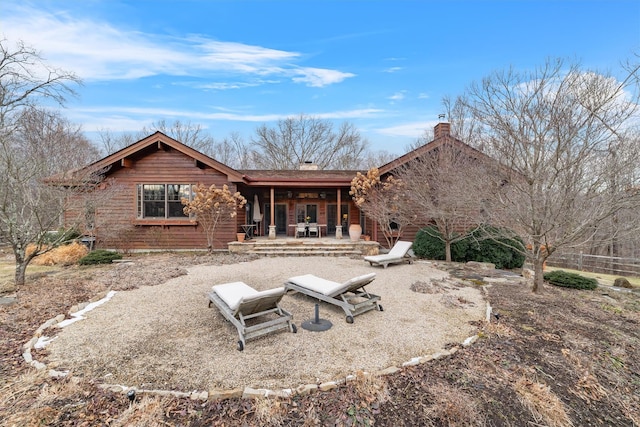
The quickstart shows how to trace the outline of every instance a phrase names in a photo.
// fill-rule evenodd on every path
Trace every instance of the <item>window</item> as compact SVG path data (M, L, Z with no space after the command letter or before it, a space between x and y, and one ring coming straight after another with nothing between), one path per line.
M138 184L137 189L137 218L187 218L187 216L183 211L183 206L181 200L184 198L190 200L192 197L191 184Z
M310 222L318 222L317 213L317 204L297 204L296 209L296 221L298 223L307 221Z

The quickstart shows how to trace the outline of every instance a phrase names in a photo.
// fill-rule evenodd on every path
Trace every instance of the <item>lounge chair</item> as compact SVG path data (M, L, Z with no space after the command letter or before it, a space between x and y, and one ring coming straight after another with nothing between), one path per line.
M385 269L389 264L402 263L406 262L410 264L413 263L414 255L411 249L412 245L412 242L404 241L397 241L391 250L386 254L367 256L363 257L365 261L368 261L372 265L382 265Z
M213 304L217 306L225 318L231 322L237 329L239 335L238 350L242 351L246 345L246 341L255 338L284 329L289 329L292 333L297 333L297 328L292 322L292 315L280 307L279 303L286 292L283 287L258 292L243 282L233 282L213 286L212 291L209 295L209 307ZM274 313L276 318L271 320L263 317ZM255 319L249 327L246 321L251 319Z
M379 304L380 296L374 295L367 292L364 287L375 279L376 273L370 273L368 274L355 277L343 283L336 282L328 280L309 274L289 278L284 284L286 291L296 291L301 293L338 306L344 310L347 323L353 323L355 316L376 308L380 311L383 311L383 307Z

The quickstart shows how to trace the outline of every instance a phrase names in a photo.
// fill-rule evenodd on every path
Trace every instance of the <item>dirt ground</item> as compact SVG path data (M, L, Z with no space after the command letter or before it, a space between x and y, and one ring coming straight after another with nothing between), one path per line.
M490 284L487 289L489 301L494 311L491 322L477 322L476 326L480 337L474 345L460 349L454 354L383 377L372 377L358 374L353 382L333 390L283 399L232 399L206 402L168 397L138 396L132 405L124 395L100 389L93 379L51 378L25 364L21 348L44 321L109 289L122 290L165 281L184 274L186 266L207 263L234 263L244 260L230 255L196 256L174 255L169 269L154 256L137 258L138 271L127 271L125 278L114 266L92 267L68 267L58 272L29 277L27 285L19 291L19 303L0 306L0 426L58 425L63 426L243 426L266 425L327 426L373 425L394 426L640 426L640 303L637 293L618 291L605 287L592 291L578 291L546 285L542 294L532 294L527 285L515 282ZM440 264L441 268L480 284L484 278L457 265ZM45 350L32 352L37 360L47 359Z

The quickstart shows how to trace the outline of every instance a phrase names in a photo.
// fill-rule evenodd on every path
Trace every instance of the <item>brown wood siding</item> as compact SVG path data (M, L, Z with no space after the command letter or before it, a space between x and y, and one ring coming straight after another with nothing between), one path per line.
M227 183L231 192L236 192L235 184L227 182L227 176L208 167L199 168L191 157L169 148L158 150L132 163L131 167L119 169L108 177L115 179L121 191L111 198L107 208L96 211L96 234L98 242L104 247L123 246L119 249L131 250L144 249L205 249L207 245L206 237L201 227L185 219L137 219L137 184L214 184L219 187ZM217 226L215 248L226 248L228 242L236 240L236 232L239 228L239 217L244 222L244 208L238 211L238 217L232 218ZM65 218L70 219L78 212L68 212Z

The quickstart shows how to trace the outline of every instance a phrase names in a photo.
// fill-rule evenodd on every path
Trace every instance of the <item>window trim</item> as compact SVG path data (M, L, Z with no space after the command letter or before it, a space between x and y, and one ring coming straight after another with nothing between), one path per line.
M169 212L169 203L177 203L168 199L169 186L172 185L189 186L189 197L190 201L194 195L193 189L196 184L183 182L145 182L136 184L136 214L135 223L138 224L165 225L177 225L187 223L188 225L193 218L193 215L177 217L168 216ZM163 217L153 216L145 216L144 211L144 206L145 202L144 195L144 186L161 185L164 187L164 210L165 214Z

